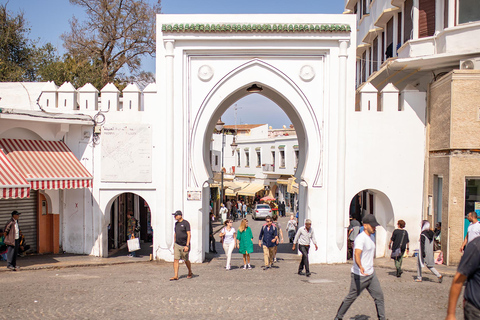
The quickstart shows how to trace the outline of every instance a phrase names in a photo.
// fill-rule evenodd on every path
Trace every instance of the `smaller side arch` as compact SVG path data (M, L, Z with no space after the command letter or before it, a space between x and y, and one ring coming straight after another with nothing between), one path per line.
M390 198L383 192L377 189L371 188L361 190L350 197L350 215L351 217L353 208L352 203L356 196L360 194L360 198L361 218L362 218L367 214L373 213L377 221L381 225L376 228L375 236L376 242L376 257L382 257L387 256L389 251L388 244L395 227L395 212Z

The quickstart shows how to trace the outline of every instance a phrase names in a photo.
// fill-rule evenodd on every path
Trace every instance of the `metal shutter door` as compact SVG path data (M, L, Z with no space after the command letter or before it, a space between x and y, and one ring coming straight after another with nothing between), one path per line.
M20 199L4 199L0 200L0 228L4 228L6 224L11 218L11 213L14 209L21 213L19 220L19 226L26 239L26 243L31 246L30 250L37 251L37 203L38 191L34 190L30 190L30 198Z

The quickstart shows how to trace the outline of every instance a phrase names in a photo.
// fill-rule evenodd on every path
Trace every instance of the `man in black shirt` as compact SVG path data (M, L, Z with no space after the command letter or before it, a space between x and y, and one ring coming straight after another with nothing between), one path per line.
M174 243L174 277L170 278L171 281L178 280L179 260L184 260L185 263L188 269L188 273L187 277L188 279L192 278L193 274L191 268L191 264L189 260L189 256L191 235L190 226L189 222L183 219L183 215L181 211L177 210L173 215L177 221L175 224Z
M477 237L469 243L465 250L452 283L449 296L447 315L446 320L455 320L455 311L457 302L463 286L464 282L467 281L464 293L464 319L467 320L480 319L480 237Z

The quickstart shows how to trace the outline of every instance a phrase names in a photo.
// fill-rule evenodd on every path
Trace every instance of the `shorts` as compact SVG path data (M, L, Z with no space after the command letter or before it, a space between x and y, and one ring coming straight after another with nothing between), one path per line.
M184 251L185 246L178 245L177 243L174 243L174 259L176 260L180 260L189 261L189 251L185 252Z

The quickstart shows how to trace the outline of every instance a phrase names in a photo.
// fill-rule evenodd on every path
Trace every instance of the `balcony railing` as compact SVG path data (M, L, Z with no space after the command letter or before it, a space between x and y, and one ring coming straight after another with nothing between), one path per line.
M274 172L275 170L274 164L264 164L262 165L263 167L263 171L266 172Z

